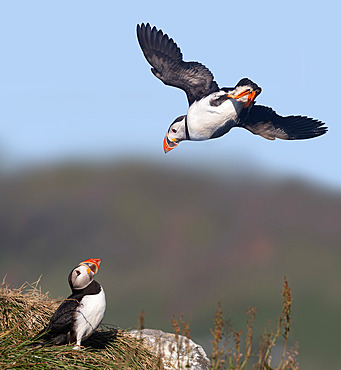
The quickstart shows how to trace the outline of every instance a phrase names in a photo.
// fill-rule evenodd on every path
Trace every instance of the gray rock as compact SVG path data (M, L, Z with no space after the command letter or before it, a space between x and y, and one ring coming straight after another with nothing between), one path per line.
M166 333L160 330L146 329L141 330L134 330L129 332L130 335L142 340L143 345L162 359L164 368L165 370L178 369L207 370L210 368L210 361L202 347L186 337L181 335L176 336L175 334Z

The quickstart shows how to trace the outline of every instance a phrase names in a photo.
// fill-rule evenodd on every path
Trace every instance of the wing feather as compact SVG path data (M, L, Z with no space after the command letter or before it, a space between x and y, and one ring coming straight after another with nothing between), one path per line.
M175 42L160 30L157 30L156 27L151 28L149 23L137 25L137 38L144 55L148 62L153 68L151 69L154 75L161 80L164 84L180 88L185 91L190 105L195 101L199 100L203 97L220 90L210 70L202 64L197 62L184 62L182 54L180 49Z
M39 333L40 339L48 341L52 340L64 334L66 338L67 333L71 331L74 318L75 311L79 305L79 301L81 297L71 295L68 299L64 300L55 312L51 318L48 325Z

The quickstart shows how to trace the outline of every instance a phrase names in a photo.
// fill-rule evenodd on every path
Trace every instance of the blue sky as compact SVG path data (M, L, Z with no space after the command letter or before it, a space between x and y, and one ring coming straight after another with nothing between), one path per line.
M173 1L168 4L157 1L140 2L88 1L0 1L0 166L7 168L20 168L41 163L80 158L96 158L111 159L137 156L163 162L165 166L180 162L195 166L219 166L223 172L228 166L261 168L277 174L293 174L341 189L340 152L341 125L339 121L341 74L341 53L339 20L340 2L327 0L322 2L300 1L221 1L215 2ZM168 33L181 47L185 60L200 61L210 68L220 86L233 86L243 77L249 77L262 87L263 91L256 101L260 104L269 105L282 115L298 114L310 116L325 121L330 129L326 136L311 140L290 142L277 140L272 142L253 135L246 130L234 129L222 138L205 142L184 142L175 150L165 155L162 148L163 137L173 119L187 112L187 98L181 90L165 86L152 75L137 43L135 29L139 22L149 22Z

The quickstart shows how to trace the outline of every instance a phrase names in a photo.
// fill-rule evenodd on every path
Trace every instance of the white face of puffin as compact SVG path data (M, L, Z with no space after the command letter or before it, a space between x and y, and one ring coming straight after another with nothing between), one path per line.
M72 289L83 289L90 284L93 280L94 275L96 274L99 268L101 261L100 259L89 259L82 262L70 273L69 278L69 283Z
M175 148L179 143L181 141L186 139L186 132L185 123L186 115L176 118L174 121L170 126L166 135L164 139L164 149L165 153Z

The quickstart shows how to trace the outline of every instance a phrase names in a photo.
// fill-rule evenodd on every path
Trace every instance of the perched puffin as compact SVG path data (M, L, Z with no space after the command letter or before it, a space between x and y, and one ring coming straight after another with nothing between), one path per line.
M277 138L291 140L312 138L324 134L327 130L322 122L311 118L300 116L292 116L282 117L269 107L255 105L255 98L261 93L261 88L247 78L241 79L234 88L219 88L210 70L202 64L197 62L184 62L181 51L175 42L160 30L143 23L137 26L137 38L144 55L148 62L152 67L151 72L165 84L179 88L185 91L189 105L188 114L176 118L169 128L164 140L164 149L165 153L173 149L183 140L193 140L200 141L219 137L227 133L234 127L241 127L270 140Z
M72 349L80 349L81 341L90 335L99 325L103 319L106 307L106 301L104 291L100 284L93 279L99 268L101 260L94 258L88 259L82 262L69 273L68 280L69 284L72 290L72 294L61 304L53 315L47 327L40 332L38 336L39 340L44 340L44 344L68 344L76 342L76 346Z

